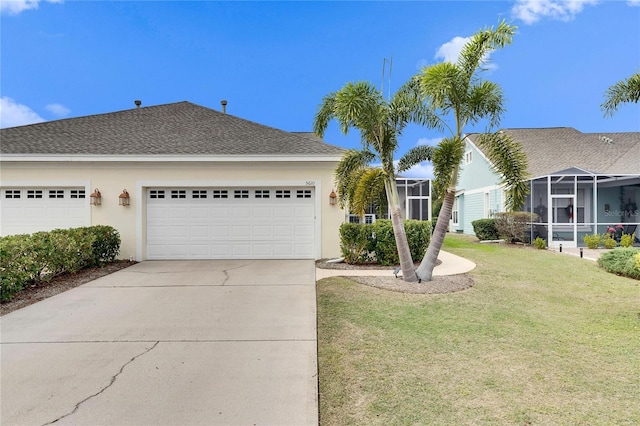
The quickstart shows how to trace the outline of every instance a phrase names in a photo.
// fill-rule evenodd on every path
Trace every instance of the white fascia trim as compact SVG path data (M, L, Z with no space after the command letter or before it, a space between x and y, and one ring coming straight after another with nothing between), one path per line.
M311 187L315 188L315 210L314 214L315 224L314 248L315 252L315 258L320 260L322 251L322 217L321 213L322 207L322 179L317 177L306 180L252 180L242 181L238 180L228 181L176 180L145 180L136 182L136 198L145 202L136 204L136 260L139 261L147 260L142 257L143 249L143 223L145 223L143 215L146 211L146 198L145 189L155 187L266 187Z
M489 165L491 169L497 176L501 176L501 173L498 172L495 166L492 162L472 141L468 136L465 136L465 139L478 153Z
M336 162L340 161L341 156L331 155L314 156L302 155L298 156L292 155L287 155L283 156L277 155L250 155L246 156L236 155L222 155L218 156L204 155L176 156L178 155L149 155L145 156L131 155L38 155L5 154L0 159L4 162Z
M478 147L478 146L474 144L472 140L467 136L465 136L465 141L471 145L478 153L481 157L485 159L491 166L492 164L492 163L486 156Z
M499 190L504 188L504 184L502 185L496 185L488 186L471 190L465 191L464 191L463 195L471 195L481 193L483 194L492 191Z

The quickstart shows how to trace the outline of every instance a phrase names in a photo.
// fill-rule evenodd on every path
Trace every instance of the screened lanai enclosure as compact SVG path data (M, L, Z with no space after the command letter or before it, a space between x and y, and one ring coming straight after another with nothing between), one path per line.
M618 236L622 234L635 234L640 237L640 212L638 208L640 201L640 175L627 175L597 174L576 168L572 168L530 180L530 192L523 210L532 213L531 241L539 236L547 241L549 247L557 247L561 244L565 247L577 247L584 246L583 237L586 235L611 233ZM636 237L634 245L640 244L640 239Z
M404 219L431 220L432 200L431 193L432 191L430 179L417 179L397 177L396 182L402 215ZM349 223L371 223L378 219L389 219L387 207L370 206L366 211L364 217L351 213L347 214Z

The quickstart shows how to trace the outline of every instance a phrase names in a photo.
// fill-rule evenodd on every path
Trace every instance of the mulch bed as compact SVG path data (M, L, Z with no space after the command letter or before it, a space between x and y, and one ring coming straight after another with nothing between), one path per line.
M34 285L25 289L11 300L0 303L0 316L4 315L50 297L94 280L130 266L136 263L125 260L118 260L100 267L88 268L73 274L69 273L62 274L54 278L48 282L44 282L39 285Z
M351 270L361 270L365 269L374 270L390 270L389 276L347 276L346 278L365 285L385 290L404 293L417 294L440 294L451 293L465 290L473 286L473 280L468 274L464 274L441 276L434 276L432 281L419 283L405 282L402 278L400 273L400 278L395 278L392 274L394 267L377 265L352 265L345 263L327 263L327 258L316 261L316 267L326 269ZM438 259L438 264L442 263ZM419 264L420 263L416 263L416 268Z

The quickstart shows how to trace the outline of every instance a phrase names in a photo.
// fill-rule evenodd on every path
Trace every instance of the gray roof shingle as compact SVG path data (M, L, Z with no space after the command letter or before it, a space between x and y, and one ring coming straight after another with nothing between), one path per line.
M570 168L577 168L599 174L640 174L640 132L600 133L584 133L572 128L542 128L538 129L502 129L502 131L513 137L516 141L520 142L527 156L529 164L528 172L532 178L547 175ZM472 134L468 136L476 145L478 134Z
M138 108L103 114L52 121L0 130L0 153L5 154L29 154L52 155L69 154L92 155L215 155L316 156L341 156L345 150L326 143L320 138L283 131L236 117L188 102L179 102L170 104Z

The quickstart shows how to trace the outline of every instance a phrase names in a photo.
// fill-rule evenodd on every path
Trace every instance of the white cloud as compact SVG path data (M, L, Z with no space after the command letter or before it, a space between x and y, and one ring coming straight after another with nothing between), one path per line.
M442 59L446 62L456 63L461 52L465 44L469 42L471 38L469 37L462 37L456 36L450 41L442 45L436 52L435 59Z
M401 176L411 178L432 179L434 178L433 171L433 165L428 162L423 162L413 167L408 170L401 173Z
M0 128L12 127L29 124L37 123L45 121L45 120L27 106L18 103L9 97L3 96L0 100Z
M542 18L547 17L551 19L565 21L570 21L588 5L594 5L598 3L598 0L517 0L511 11L513 17L521 20L526 24L532 24L538 21ZM629 2L638 2L638 0L631 0Z
M628 0L627 3L627 5L631 6L635 6L640 7L640 0Z
M45 106L45 110L46 109L50 112L58 117L63 117L67 116L70 112L70 110L64 106L56 103L57 104L49 104Z
M12 15L16 15L26 10L37 9L41 0L0 0L0 13L5 14ZM63 3L63 0L46 0L47 2L52 3Z

